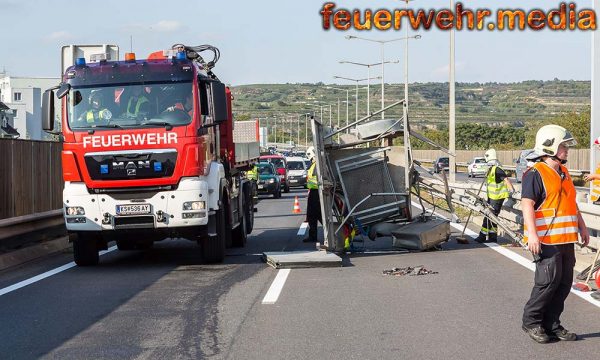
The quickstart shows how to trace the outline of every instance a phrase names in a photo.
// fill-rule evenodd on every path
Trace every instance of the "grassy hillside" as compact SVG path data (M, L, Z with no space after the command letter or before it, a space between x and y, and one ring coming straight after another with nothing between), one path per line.
M508 84L490 83L458 83L456 87L456 114L457 122L483 123L493 125L504 125L508 124L520 126L527 120L543 119L566 113L581 113L588 110L590 103L590 81L567 81L555 80L553 81L529 81ZM317 84L263 84L236 86L233 91L235 97L234 112L238 118L253 117L286 116L293 117L297 115L315 111L320 115L320 106L324 106L324 119L329 120L329 105L331 105L333 123L337 121L338 98L340 103L340 117L343 123L346 117L346 91L333 89L322 83ZM447 123L448 115L448 83L414 83L409 85L409 102L412 123L416 125ZM403 98L404 84L387 84L385 90L386 105ZM371 112L376 111L381 105L381 85L371 84L370 91ZM348 89L350 97L349 117L352 121L355 116L355 85L330 85L337 88ZM361 85L358 102L359 116L366 116L366 89ZM389 116L399 116L402 111L399 107L388 112Z

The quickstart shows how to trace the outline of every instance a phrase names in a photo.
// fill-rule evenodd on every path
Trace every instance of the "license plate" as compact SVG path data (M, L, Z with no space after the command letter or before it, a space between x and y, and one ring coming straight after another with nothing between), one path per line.
M258 189L264 189L264 185L258 185Z
M298 182L298 180L292 179L290 179L291 184L292 183L294 183Z
M147 214L151 213L151 205L149 204L129 204L127 205L117 205L116 207L116 211L117 215Z

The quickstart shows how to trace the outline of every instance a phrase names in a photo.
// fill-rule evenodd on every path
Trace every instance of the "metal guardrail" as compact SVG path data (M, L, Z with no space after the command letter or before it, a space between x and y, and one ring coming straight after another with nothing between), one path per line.
M42 231L48 228L64 224L63 213L63 209L58 209L49 211L5 219L0 220L0 240L11 238L36 231Z
M590 231L590 240L589 247L600 250L600 206L582 202L578 202L579 209L587 226ZM498 216L514 224L513 230L522 232L523 228L523 220L519 196L515 198L510 198L504 202L502 210ZM458 183L448 183L449 188L459 194L465 194L466 189L472 192L478 192L480 184L456 182ZM443 182L436 179L430 179L431 182L443 188ZM446 198L440 195L433 193L433 195L441 199L445 200ZM485 185L481 192L485 198Z
M581 176L585 174L589 174L590 172L589 170L569 169L568 170L571 175L577 176ZM516 166L512 165L502 165L502 168L507 170L514 171L516 170ZM433 164L435 160L427 159L423 160L417 159L419 162L433 165ZM468 165L468 163L462 162L457 162L455 167L462 167L466 168Z

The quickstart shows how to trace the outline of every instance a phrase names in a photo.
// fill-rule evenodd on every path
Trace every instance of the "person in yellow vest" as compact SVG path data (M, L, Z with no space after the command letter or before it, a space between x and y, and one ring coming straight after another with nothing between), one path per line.
M505 199L509 197L511 193L514 193L514 188L508 176L499 163L495 149L490 149L485 152L484 156L489 167L488 170L486 180L488 204L492 205L495 216L499 214ZM485 217L478 237L473 240L480 243L489 242L497 242L497 224Z
M553 339L568 341L577 340L577 335L565 329L561 324L560 317L564 309L564 304L572 286L575 261L574 244L578 242L578 236L581 236L581 243L586 247L589 241L589 232L576 204L576 190L566 166L569 149L578 143L565 128L557 125L547 125L540 128L536 135L534 151L528 156L528 160L536 161L533 167L525 172L523 179L521 204L524 222L524 238L530 251L534 254L539 254L540 260L536 262L534 285L529 299L524 308L522 320L522 329L537 343L546 343Z
M127 105L126 112L126 116L130 118L135 118L139 117L143 113L148 113L150 103L147 97L144 93L142 86L134 86L132 89L132 94L129 99Z
M317 242L317 222L322 222L320 199L318 189L318 181L315 166L316 168L315 151L313 147L309 147L306 152L308 159L312 162L307 174L307 188L309 189L307 203L307 209L306 220L308 223L308 236L303 239L303 242Z
M91 93L89 99L90 109L80 115L78 119L79 121L83 121L89 125L96 123L97 121L104 120L109 121L112 117L112 113L104 105L102 94L98 91L96 91Z
M246 177L247 179L257 181L258 179L258 168L256 164L254 164L250 170L246 172Z
M595 205L600 205L600 162L598 162L594 173L584 176L584 180L588 182L592 180L592 184L591 195L590 193L592 203L597 204ZM598 148L600 148L600 136L595 140L594 145Z

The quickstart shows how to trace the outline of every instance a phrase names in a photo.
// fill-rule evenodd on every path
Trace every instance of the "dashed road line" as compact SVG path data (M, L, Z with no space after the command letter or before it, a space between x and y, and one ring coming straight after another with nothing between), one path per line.
M278 273L262 301L262 304L273 304L277 301L285 283L289 274L292 269L280 269Z
M301 236L305 235L308 225L308 223L307 222L303 222L300 226L299 230L298 231L297 236Z

